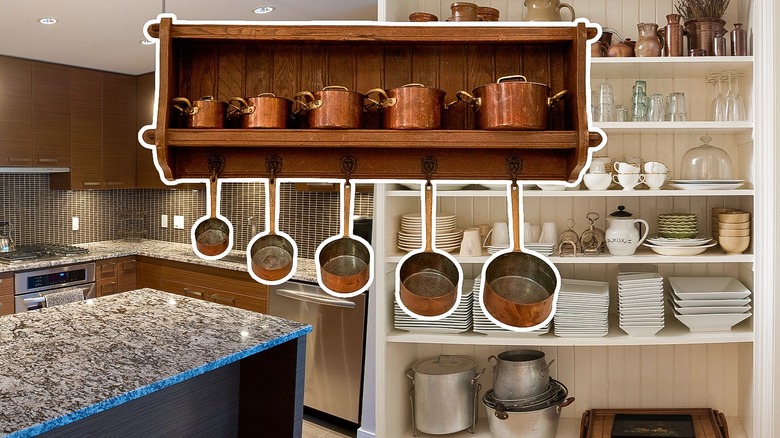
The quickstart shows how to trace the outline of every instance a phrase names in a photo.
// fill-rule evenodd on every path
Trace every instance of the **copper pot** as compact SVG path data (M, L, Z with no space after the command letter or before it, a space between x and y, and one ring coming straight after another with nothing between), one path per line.
M415 12L411 14L410 13L409 18L410 22L431 22L438 21L438 17L436 15L424 12Z
M230 110L231 115L239 118L241 128L286 128L290 119L291 114L292 102L288 99L275 96L273 93L263 93L256 96L244 99L240 97L234 97L229 100Z
M364 111L364 103L365 95L348 89L342 86L327 86L322 90L313 92L303 91L295 94L294 98L300 105L300 111L307 113L307 128L344 129L357 129L361 127L362 115Z
M382 113L382 124L385 129L439 129L441 125L442 110L444 106L444 97L447 93L440 89L428 87L418 83L414 83L386 90L379 88L368 90L366 96L376 93L382 97L377 101L369 99Z
M562 100L568 94L567 90L561 91L551 97L551 88L543 83L529 82L521 74L499 78L497 82L478 87L470 94L465 91L458 91L456 95L458 100L470 103L475 112L478 129L497 130L549 130L549 116L550 110L554 104ZM447 105L448 108L457 101Z
M484 6L480 6L478 9L478 17L479 21L499 21L500 11L496 8Z
M217 100L210 96L205 96L200 99L191 101L183 97L174 98L172 102L174 107L184 115L185 121L184 125L188 128L216 128L220 129L224 127L227 111L227 103L223 101Z

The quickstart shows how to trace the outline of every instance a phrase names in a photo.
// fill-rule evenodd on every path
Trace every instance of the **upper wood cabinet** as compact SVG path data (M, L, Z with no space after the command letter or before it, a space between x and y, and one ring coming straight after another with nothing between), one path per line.
M71 163L71 83L70 78L71 68L66 66L37 62L32 62L32 69L33 161L35 167L69 167Z
M107 188L135 188L136 165L135 167L137 129L135 120L136 104L136 78L132 76L113 73L103 73L103 173L103 178Z
M9 166L31 166L33 162L32 153L33 138L32 131L32 101L30 97L32 93L32 62L27 60L0 56L0 167Z

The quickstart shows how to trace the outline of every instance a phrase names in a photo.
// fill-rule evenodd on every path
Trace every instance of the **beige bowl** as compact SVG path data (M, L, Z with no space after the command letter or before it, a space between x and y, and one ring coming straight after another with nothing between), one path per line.
M750 235L750 229L734 230L725 229L721 228L718 232L719 236L732 237L749 237Z
M718 223L718 228L722 230L741 230L750 229L750 222L748 221L749 222L733 223Z
M722 249L729 254L740 254L745 251L748 247L750 243L750 237L734 237L720 236L718 241Z
M718 215L718 219L720 223L738 223L745 222L750 220L750 212L742 212L740 213L722 213Z
M712 210L712 216L715 217L722 213L739 213L744 211L738 209L725 207L713 207Z

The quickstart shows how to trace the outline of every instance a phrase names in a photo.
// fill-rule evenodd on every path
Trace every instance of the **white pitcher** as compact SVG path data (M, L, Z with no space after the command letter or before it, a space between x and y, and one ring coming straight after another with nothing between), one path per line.
M607 221L608 227L605 234L606 244L610 254L618 256L633 255L640 244L644 241L648 234L649 229L648 224L645 220L632 218L630 213L624 211L624 207L620 206L616 212L607 217ZM641 237L639 231L635 225L638 223L644 224L644 231Z
M572 6L568 4L559 2L559 0L525 0L523 4L527 7L527 11L524 17L524 21L562 21L560 10L563 8L567 8L571 14L571 19L567 21L573 21L576 15Z

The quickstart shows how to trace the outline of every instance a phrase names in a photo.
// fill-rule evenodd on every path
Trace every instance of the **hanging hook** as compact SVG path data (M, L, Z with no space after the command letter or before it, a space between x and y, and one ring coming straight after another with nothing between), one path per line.
M341 160L341 169L345 176L346 184L349 185L350 183L351 174L355 172L357 168L357 161L355 157L351 156L344 156Z
M513 184L516 184L517 179L517 175L522 172L523 164L522 160L517 157L510 157L506 159L506 169L510 176Z
M426 187L432 186L431 179L432 181L432 174L436 172L438 167L438 162L436 158L431 156L427 156L421 160L422 170L426 177Z
M225 164L225 158L220 156L211 156L208 161L208 167L210 174L210 180L215 181L224 168Z
M266 159L266 167L269 173L271 173L271 183L275 182L276 173L280 171L282 167L282 159L278 156L274 155L270 156Z

